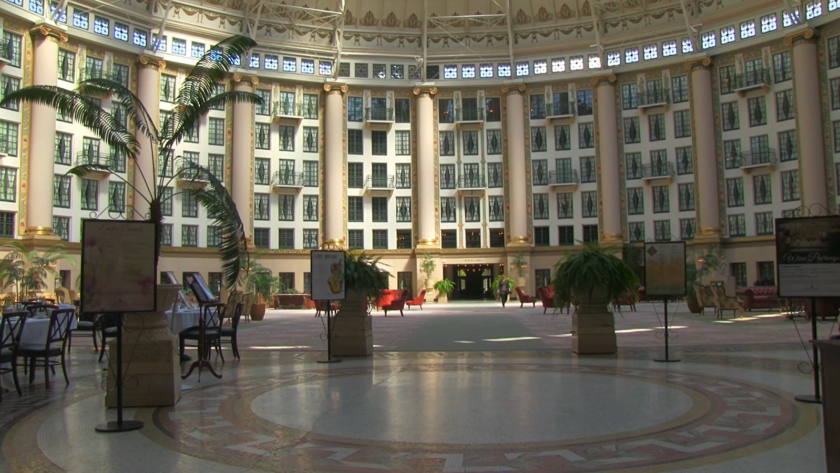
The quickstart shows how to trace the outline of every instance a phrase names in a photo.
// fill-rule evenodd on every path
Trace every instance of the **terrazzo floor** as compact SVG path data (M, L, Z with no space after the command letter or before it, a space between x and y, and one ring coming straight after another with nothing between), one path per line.
M23 397L6 391L0 404L0 471L141 472L505 472L741 472L805 473L825 471L820 406L795 402L792 396L813 391L807 347L809 326L772 313L748 313L742 318L691 315L675 305L673 352L683 362L667 364L651 361L662 355L661 305L637 304L637 311L615 315L620 349L617 356L578 357L570 352L569 315L542 314L542 308L500 307L493 303L449 304L384 317L375 311L373 322L375 352L372 357L325 365L323 322L310 311L270 311L264 321L243 324L240 331L241 362L215 360L222 379L189 377L180 402L174 407L126 409L126 417L144 421L142 430L116 434L97 434L93 426L116 416L104 407L103 364L97 363L89 339L74 337L68 388L59 374L49 390L42 384L24 385ZM820 323L820 339L838 331L832 321Z

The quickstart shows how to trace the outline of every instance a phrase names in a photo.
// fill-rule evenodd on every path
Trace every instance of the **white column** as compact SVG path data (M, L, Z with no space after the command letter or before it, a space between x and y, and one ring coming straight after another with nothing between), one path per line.
M346 195L345 184L345 178L344 131L345 124L344 115L344 95L349 90L345 84L328 83L323 86L326 92L324 124L325 128L324 147L324 206L322 247L326 249L331 248L339 249L347 246L344 232L344 200Z
M509 208L507 214L509 225L508 246L530 246L528 224L526 167L525 154L524 102L523 95L525 91L525 85L519 85L503 86L502 91L506 96L506 118L507 155L509 179L507 183L509 188Z
M133 181L135 189L134 206L134 219L145 220L150 213L150 208L148 200L158 182L157 177L157 149L142 132L136 131L135 136L139 144ZM136 62L138 70L137 96L156 125L159 126L160 71L166 68L166 63L161 59L146 55L141 55ZM160 212L161 208L155 211Z
M597 97L598 151L600 166L600 199L602 204L601 233L605 242L623 242L623 236L621 221L621 197L617 137L615 88L614 83L616 78L613 74L594 78L590 81L596 88Z
M251 240L253 232L253 216L254 212L253 197L253 181L252 172L254 165L254 106L249 102L241 101L233 104L233 127L231 193L244 227L246 239ZM253 93L258 81L258 77L239 74L233 74L233 87L235 91Z
M685 64L685 69L691 73L692 90L691 103L691 111L694 124L694 148L697 171L696 181L698 226L698 237L715 238L720 235L720 222L716 146L712 89L711 69L711 62L709 57L690 61Z
M436 140L434 134L434 116L433 97L437 92L437 87L421 88L417 87L413 91L416 96L417 122L417 197L418 219L416 244L417 248L439 248L439 239L436 232L436 207L435 188L437 184L434 154Z

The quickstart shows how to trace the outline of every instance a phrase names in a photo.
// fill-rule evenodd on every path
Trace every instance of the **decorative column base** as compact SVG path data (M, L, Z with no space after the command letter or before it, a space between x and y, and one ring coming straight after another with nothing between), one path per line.
M415 246L416 250L431 249L440 249L440 244L439 239L435 238L425 238L423 239L418 239Z
M366 301L360 294L351 291L347 293L346 299L342 302L342 306L336 315L334 328L332 332L331 349L332 355L339 356L353 357L370 356L373 352L372 324L371 318L366 311Z
M617 343L614 322L614 316L608 310L605 302L582 301L573 315L572 326L572 348L573 352L580 355L595 354L615 354L617 350Z
M703 228L696 234L694 240L699 243L706 244L711 244L720 243L722 238L721 237L720 228Z
M159 285L157 291L157 311L153 313L133 314L126 315L123 331L123 373L124 377L123 400L123 407L171 406L177 403L181 395L181 375L178 340L171 332L170 324L166 322L164 311L171 309L181 285ZM116 340L110 340L109 345L109 362L106 401L106 407L116 407Z
M526 247L530 248L531 245L529 237L511 237L506 246L510 248Z
M61 238L53 233L53 229L48 227L29 227L24 230L22 237L23 240L40 240L51 245L61 242Z

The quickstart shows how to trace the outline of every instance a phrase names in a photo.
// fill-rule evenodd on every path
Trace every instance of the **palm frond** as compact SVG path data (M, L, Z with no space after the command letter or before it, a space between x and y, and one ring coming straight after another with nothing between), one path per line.
M0 106L20 100L26 102L46 105L65 115L70 116L76 122L80 123L89 129L103 141L107 143L112 150L122 152L127 156L136 155L138 144L134 136L119 122L109 113L101 109L101 105L89 97L76 92L53 86L38 85L20 89L9 94L0 102Z
M101 172L110 173L114 171L110 166L97 164L84 164L75 166L67 171L67 174L71 174L80 178L84 178L92 172Z
M185 192L191 194L207 211L208 217L214 220L214 224L218 226L222 236L222 241L220 247L220 258L222 262L225 286L229 289L234 289L242 280L243 259L246 263L249 258L244 227L235 204L230 194L224 186L208 169L193 163L185 163L179 172L188 175L197 173L207 177L210 185L203 189L186 189Z
M137 96L127 88L120 83L106 78L93 78L81 82L77 90L80 94L88 96L112 96L112 102L118 102L125 110L130 121L133 122L138 130L151 140L158 141L158 132L153 119Z
M229 91L216 95L201 103L193 107L187 107L175 117L164 135L164 139L163 148L169 148L177 146L190 132L204 114L205 114L213 107L223 104L231 104L241 102L252 103L257 105L262 103L262 98L254 93L239 91Z

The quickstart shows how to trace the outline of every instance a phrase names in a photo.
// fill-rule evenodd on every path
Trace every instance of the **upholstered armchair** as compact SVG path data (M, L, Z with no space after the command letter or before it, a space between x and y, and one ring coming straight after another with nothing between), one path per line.
M723 286L713 284L711 288L714 294L717 311L717 318L722 319L724 310L732 310L734 316L736 309L742 316L743 312L743 306L740 300L736 297L726 295L725 290Z
M413 299L407 300L406 304L410 310L411 305L412 306L419 306L422 311L422 307L426 293L426 289L423 289L419 295Z
M389 303L382 306L386 317L389 310L399 310L401 315L404 317L403 310L408 299L409 291L407 288L399 292L398 297L394 299Z
M705 308L712 308L717 315L717 305L714 294L710 286L703 285L695 281L694 286L697 301L700 308L700 314L704 315Z
M524 303L532 303L532 307L535 307L535 303L539 300L537 298L526 294L521 287L517 286L515 289L520 303L520 308L524 307Z

